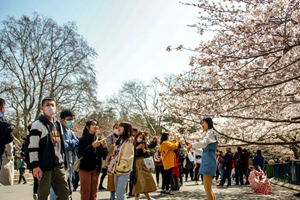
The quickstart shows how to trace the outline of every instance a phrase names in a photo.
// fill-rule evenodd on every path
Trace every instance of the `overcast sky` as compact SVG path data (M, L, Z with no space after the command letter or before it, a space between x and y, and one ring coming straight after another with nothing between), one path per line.
M194 7L182 5L177 0L77 0L50 0L46 1L38 0L0 0L0 22L10 16L14 16L18 18L25 14L31 16L34 11L38 13L51 18L61 25L66 22L71 21L76 22L79 32L97 52L98 57L94 62L97 73L97 80L99 84L97 90L99 99L102 100L116 92L121 88L123 82L128 80L137 79L143 80L147 83L156 76L162 77L163 75L171 73L178 73L188 69L189 59L190 52L185 51L181 52L172 51L168 52L165 50L168 45L176 46L182 44L188 47L196 47L201 38L197 33L196 29L187 27L188 24L193 24L198 22L197 15L198 10ZM187 2L197 2L197 0L190 0Z

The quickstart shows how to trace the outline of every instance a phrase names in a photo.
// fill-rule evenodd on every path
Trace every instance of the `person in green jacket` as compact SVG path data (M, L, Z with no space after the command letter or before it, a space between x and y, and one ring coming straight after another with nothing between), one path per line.
M20 175L19 174L19 179L18 184L20 184L22 178L24 182L22 183L25 184L27 183L26 179L24 175L25 174L25 170L27 167L27 165L25 161L25 155L22 151L21 153L21 157L18 161L18 168Z

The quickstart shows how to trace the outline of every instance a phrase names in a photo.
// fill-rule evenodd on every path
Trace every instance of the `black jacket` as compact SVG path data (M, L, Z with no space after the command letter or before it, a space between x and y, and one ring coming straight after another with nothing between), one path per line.
M13 141L14 138L12 130L12 126L11 125L4 117L0 117L0 156L4 153L5 147L5 145Z
M103 149L102 145L96 148L93 147L92 144L95 140L96 139L95 135L89 134L85 134L79 139L78 152L79 158L83 157L81 160L79 169L87 171L92 171L96 169L100 174L102 164L102 160L101 158L105 159L108 153L107 149Z
M65 149L63 136L61 133L60 126L59 122L51 123L44 115L40 115L38 119L34 122L30 131L30 140L28 148L31 168L40 167L42 171L54 170L57 167L63 167L57 165L57 158L55 154L54 145L51 139L50 133L53 125L56 126L56 131L60 132L61 148L61 154L64 161L64 167L67 169L66 153Z
M232 154L230 151L226 153L224 157L223 164L223 169L224 169L225 165L227 169L225 170L231 170L232 168Z

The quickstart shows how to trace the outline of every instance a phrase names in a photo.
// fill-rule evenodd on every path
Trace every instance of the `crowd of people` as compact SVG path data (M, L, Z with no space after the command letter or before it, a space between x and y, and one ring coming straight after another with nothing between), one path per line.
M235 153L231 153L231 148L227 146L225 154L218 149L218 138L213 126L212 118L204 118L201 123L205 134L202 140L192 144L188 142L178 134L162 133L159 142L156 136L149 140L148 133L133 127L129 122L115 123L111 133L105 138L98 136L99 123L95 118L87 121L82 132L82 137L77 138L72 129L74 123L75 115L72 110L63 110L60 114L60 120L55 120L56 104L53 98L44 98L41 107L42 113L36 121L28 125L29 135L23 139L28 142L27 149L25 141L18 163L19 175L19 184L23 180L24 185L27 181L24 176L25 169L29 168L34 177L33 198L37 200L55 199L60 200L72 199L72 193L78 189L80 183L81 200L92 200L97 199L97 191L102 190L110 191L110 200L121 200L131 197L139 200L141 193L149 200L153 199L150 193L161 188L160 193L164 195L174 195L171 191L179 190L184 181L195 181L195 185L203 184L208 200L216 200L212 187L214 179L218 187L231 186L231 181L235 180L235 185L249 184L255 194L270 194L272 190L271 183L264 175L263 169L264 165L264 159L259 149L253 158L248 150L238 147ZM7 133L7 139L10 143L11 133ZM155 171L155 181L152 175L152 171ZM76 161L80 164L74 169ZM0 110L0 117L5 112ZM103 184L107 177L107 185Z

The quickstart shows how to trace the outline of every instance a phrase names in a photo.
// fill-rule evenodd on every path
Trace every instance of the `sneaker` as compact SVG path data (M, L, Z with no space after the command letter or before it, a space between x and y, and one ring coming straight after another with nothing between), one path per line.
M22 183L25 184L27 184L27 182Z
M99 190L105 190L107 189L103 187L99 187Z
M38 198L37 194L34 194L33 197L34 200L38 200Z

